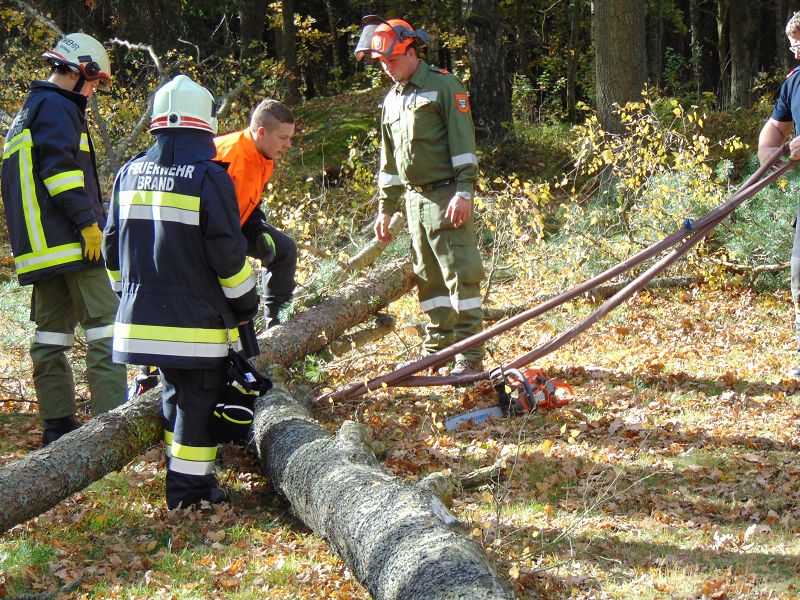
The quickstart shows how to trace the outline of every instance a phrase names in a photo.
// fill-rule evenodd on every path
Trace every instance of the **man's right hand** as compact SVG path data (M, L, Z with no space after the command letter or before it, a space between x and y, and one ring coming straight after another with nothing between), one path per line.
M391 219L391 215L382 214L378 214L373 229L378 240L385 243L391 242L394 237L389 230L389 226Z
M274 260L276 253L275 244L273 238L266 232L262 232L256 240L256 248L259 253L262 265L268 265Z

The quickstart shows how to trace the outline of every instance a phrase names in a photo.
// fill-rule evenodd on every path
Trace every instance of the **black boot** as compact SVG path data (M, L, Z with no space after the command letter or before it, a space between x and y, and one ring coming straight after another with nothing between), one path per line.
M45 419L42 440L42 447L44 447L60 438L63 435L80 427L81 424L73 414L69 416L55 419Z

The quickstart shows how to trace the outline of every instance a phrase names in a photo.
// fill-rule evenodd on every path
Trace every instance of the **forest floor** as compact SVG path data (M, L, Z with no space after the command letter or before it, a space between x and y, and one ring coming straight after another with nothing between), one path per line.
M573 386L576 396L568 406L529 417L494 421L449 433L441 425L446 417L495 402L494 392L485 383L467 388L390 389L321 410L318 418L333 432L345 418L366 422L387 448L386 468L410 481L442 469L458 475L503 461L505 478L455 497L453 509L524 599L538 593L547 598L798 598L800 587L800 382L783 374L796 357L788 293L756 293L743 288L697 288L642 293L590 331L536 365ZM325 544L294 518L288 506L275 496L245 449L223 446L217 475L234 490L233 505L202 510L167 512L163 499L164 459L161 444L127 466L0 538L0 597L64 590L61 597L114 598L365 598L369 597ZM0 463L36 449L41 435L33 403L8 401L31 395L23 309L26 294L13 284L0 287L4 373L0 423ZM318 392L389 370L420 343L417 325L423 320L412 293L388 307L399 323L395 334L327 363L312 356L292 368L297 380L318 380ZM490 344L490 364L522 354L589 311L593 304L581 299ZM499 307L529 302L534 282L516 282L492 295Z

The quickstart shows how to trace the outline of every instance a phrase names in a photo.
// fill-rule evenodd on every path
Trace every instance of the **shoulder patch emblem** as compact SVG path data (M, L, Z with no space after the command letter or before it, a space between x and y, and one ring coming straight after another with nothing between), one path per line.
M470 111L470 108L468 96L466 93L456 93L454 94L456 106L459 111L465 113Z

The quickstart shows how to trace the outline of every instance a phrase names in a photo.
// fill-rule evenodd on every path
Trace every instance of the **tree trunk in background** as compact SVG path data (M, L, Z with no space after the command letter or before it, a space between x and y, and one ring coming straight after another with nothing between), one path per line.
M652 8L647 14L647 37L646 44L647 48L648 80L654 86L661 87L663 83L664 61L664 0L655 0L655 4L649 4Z
M477 134L495 140L500 140L514 134L509 125L512 121L511 87L505 66L506 51L503 45L499 0L462 0L463 11L467 40L467 51L471 74L469 84L470 100Z
M566 99L568 119L570 123L576 123L576 95L577 73L578 57L580 50L577 43L577 37L580 26L583 0L572 0L570 19L570 33L568 45L568 59Z
M751 107L753 103L752 90L753 79L755 74L755 63L758 52L759 11L751 0L731 0L729 9L731 72L731 99L730 108L735 109Z
M789 5L789 0L774 0L773 8L775 12L775 28L776 50L774 63L779 72L788 73L792 66L790 53L787 48L788 44L785 27L793 12Z
M294 0L282 0L281 4L282 8L282 42L281 46L282 56L287 73L286 86L286 101L290 104L298 104L302 98L300 90L300 80L297 65L297 53L296 30L294 22Z
M482 548L457 521L442 502L424 483L413 484L387 472L373 455L369 430L360 424L347 420L333 437L312 417L309 402L296 399L279 386L255 403L254 431L259 463L273 487L290 502L293 512L319 536L326 540L358 580L376 600L415 600L425 598L444 600L514 599L515 595L504 581L497 577Z
M263 32L266 20L266 3L261 0L242 0L239 9L240 30L241 38L240 57L244 59L254 56L258 51L256 43L263 41Z
M720 109L727 109L730 103L730 75L729 36L729 6L730 0L718 0L717 25L717 49L719 58L720 72L718 87L718 96L720 100Z
M690 25L691 63L693 78L694 90L698 100L700 99L702 87L702 50L701 17L699 4L700 0L690 0L689 13Z
M97 417L43 449L34 451L0 468L0 533L53 507L65 498L123 466L162 439L160 390L153 390L136 400ZM373 270L365 277L340 288L335 296L330 297L281 326L269 329L259 340L261 353L251 361L263 372L272 364L286 365L324 346L410 290L415 282L408 259L399 259Z
M646 15L647 3L637 0L604 0L594 3L594 12L592 22L595 60L597 104L598 113L601 123L606 130L614 132L621 130L618 116L614 114L614 104L624 105L627 101L639 101L647 75L646 42Z
M340 53L340 43L338 35L338 24L339 18L333 0L325 0L325 4L328 21L329 30L332 37L331 45L332 49L332 64L333 68L337 73L337 77L342 77L342 66L344 62Z

